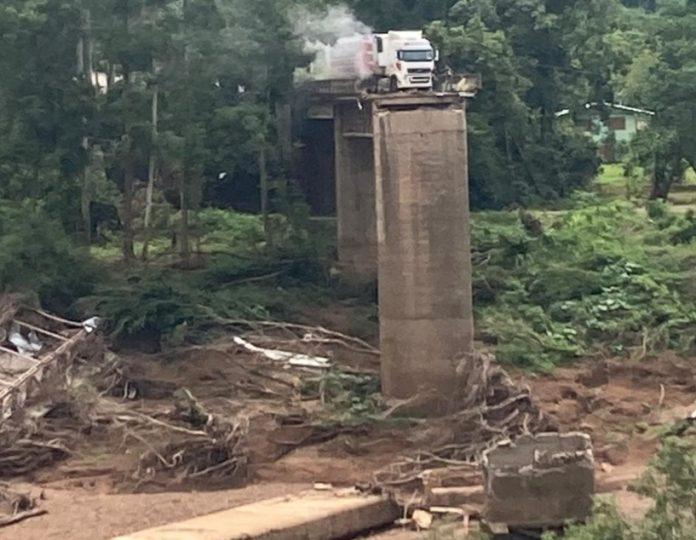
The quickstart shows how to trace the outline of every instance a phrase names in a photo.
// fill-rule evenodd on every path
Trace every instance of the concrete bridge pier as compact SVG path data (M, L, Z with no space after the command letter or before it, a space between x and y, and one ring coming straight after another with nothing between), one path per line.
M379 259L379 296L382 386L385 396L407 398L423 391L434 390L446 399L457 389L456 360L472 350L473 336L466 125L464 105L458 96L394 97L374 100L373 122L377 228Z
M340 101L334 105L335 157L338 262L344 278L347 282L357 284L367 284L377 280L377 252L374 165L371 104L354 98Z

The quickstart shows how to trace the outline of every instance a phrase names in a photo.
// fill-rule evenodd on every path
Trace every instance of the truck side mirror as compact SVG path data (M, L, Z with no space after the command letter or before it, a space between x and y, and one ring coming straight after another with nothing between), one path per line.
M434 61L437 62L438 62L440 58L440 54L438 49L435 49L434 54Z

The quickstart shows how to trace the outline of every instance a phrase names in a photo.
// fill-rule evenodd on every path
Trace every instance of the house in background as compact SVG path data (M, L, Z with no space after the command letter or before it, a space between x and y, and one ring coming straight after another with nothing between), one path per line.
M576 125L580 126L584 131L586 135L590 136L598 146L600 155L604 162L615 162L617 157L617 146L628 144L637 132L647 127L655 112L643 109L631 107L619 104L605 102L601 108L598 103L587 103L582 111L576 113L575 118ZM555 114L559 118L571 118L570 110L566 109Z

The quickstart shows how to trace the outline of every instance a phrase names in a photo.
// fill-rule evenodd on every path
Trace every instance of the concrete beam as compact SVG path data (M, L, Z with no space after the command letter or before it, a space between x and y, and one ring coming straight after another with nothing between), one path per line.
M400 515L400 510L394 501L378 496L340 496L333 494L311 492L298 497L271 499L196 518L119 537L113 540L306 540L328 540L353 536L362 532L393 523Z
M423 391L434 390L445 398L452 395L457 386L456 367L462 355L471 351L473 343L467 154L465 112L459 103L454 106L450 95L433 107L433 95L423 104L406 97L376 103L374 126L378 253L382 390L389 397L406 398Z

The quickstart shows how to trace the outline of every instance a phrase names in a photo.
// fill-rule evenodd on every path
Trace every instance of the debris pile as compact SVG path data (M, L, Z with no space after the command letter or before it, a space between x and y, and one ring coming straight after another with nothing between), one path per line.
M471 480L462 484L480 483L480 467L483 453L503 441L513 439L521 435L555 430L555 426L534 402L530 389L517 386L502 368L492 364L492 355L476 353L462 359L458 372L462 379L462 394L456 401L456 411L444 417L429 420L430 441L438 441L438 445L406 457L377 472L374 481L377 486L397 494L404 501L416 490L421 494L425 493L424 479L428 477L431 470L446 467L456 467L461 475L467 470Z
M137 483L148 482L181 483L186 480L205 479L208 483L212 478L223 479L227 485L244 482L247 472L247 442L248 422L246 418L228 418L207 413L189 391L182 389L174 409L170 411L166 420L140 413L111 411L101 411L102 418L107 418L123 430L124 440L132 439L143 444L147 449L140 455L137 470L132 474Z
M100 347L95 347L95 330L99 322L95 317L83 323L70 321L51 315L40 310L21 306L17 297L3 295L0 299L0 423L22 412L28 399L42 391L42 387L53 377L65 372L81 355L93 357L101 351Z
M0 393L2 408L0 423L0 478L13 478L25 475L67 458L87 434L92 441L121 439L123 444L143 449L130 479L139 485L145 482L180 482L186 479L224 478L229 485L231 478L242 480L246 477L246 439L248 423L244 417L211 414L204 410L192 394L184 389L174 393L175 402L169 410L145 409L137 404L110 397L97 389L118 372L118 362L109 354L104 362L103 350L95 336L99 321L93 318L83 323L68 321L38 310L21 307L15 299L4 298L0 312L0 328L5 345L0 346Z

